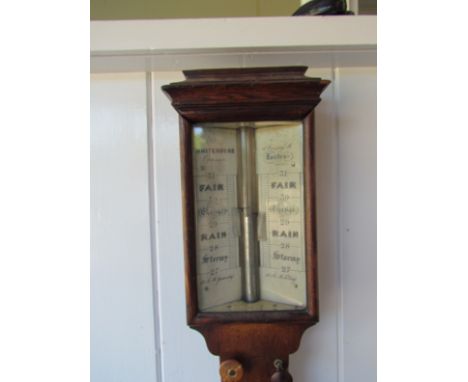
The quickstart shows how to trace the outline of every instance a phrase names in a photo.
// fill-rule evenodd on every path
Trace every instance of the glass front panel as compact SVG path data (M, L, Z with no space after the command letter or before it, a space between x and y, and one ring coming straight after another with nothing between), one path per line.
M193 154L196 219L197 284L200 310L208 312L293 310L306 308L306 284L304 218L303 129L301 122L247 122L243 123L214 123L193 126Z

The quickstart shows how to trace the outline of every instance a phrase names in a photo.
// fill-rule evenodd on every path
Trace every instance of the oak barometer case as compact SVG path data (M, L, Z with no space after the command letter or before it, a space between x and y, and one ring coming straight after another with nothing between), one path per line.
M290 353L296 352L304 330L318 321L317 259L314 146L314 109L329 81L305 76L306 67L280 67L274 68L222 69L184 71L185 81L162 86L180 117L180 130L185 264L188 325L203 335L210 351L221 358L221 381L267 382L292 380L286 370Z

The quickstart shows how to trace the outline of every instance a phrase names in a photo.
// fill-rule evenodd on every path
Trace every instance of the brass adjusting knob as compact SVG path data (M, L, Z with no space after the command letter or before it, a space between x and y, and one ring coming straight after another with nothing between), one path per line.
M241 381L244 373L242 365L236 360L229 359L231 360L226 360L221 363L220 368L220 373L222 382L237 382Z

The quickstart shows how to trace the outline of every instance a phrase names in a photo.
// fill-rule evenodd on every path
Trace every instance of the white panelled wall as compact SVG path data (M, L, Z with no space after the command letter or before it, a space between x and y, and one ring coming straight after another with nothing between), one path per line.
M183 264L178 116L161 90L162 85L184 79L180 69L259 66L307 65L310 69L307 74L332 80L316 110L316 143L320 316L320 322L305 332L299 351L290 357L290 370L296 382L376 382L376 18L367 16L340 17L254 18L197 20L155 20L115 22L93 22L91 26L91 113L91 382L219 382L217 357L210 354L201 335L186 326Z
M91 180L92 186L91 331L91 382L219 382L217 357L210 354L201 335L186 326L183 263L178 116L161 90L162 85L183 79L181 72L161 72L129 74L93 74L91 81ZM290 357L290 370L296 382L376 382L376 67L309 69L308 74L333 80L316 111L316 137L319 261L320 322L304 334L299 351Z
M156 360L154 327L150 217L148 170L146 97L145 74L99 74L91 77L91 349L91 381L124 382L131 381L156 382Z

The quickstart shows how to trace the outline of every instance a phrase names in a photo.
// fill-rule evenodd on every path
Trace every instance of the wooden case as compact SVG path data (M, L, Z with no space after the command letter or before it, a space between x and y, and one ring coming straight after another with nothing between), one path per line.
M242 364L244 371L243 381L268 382L275 370L273 363L275 359L281 359L287 367L289 354L297 351L303 331L318 321L317 241L316 230L314 143L314 108L320 101L320 95L330 81L305 76L306 67L295 67L197 70L184 71L185 81L163 86L163 90L170 98L173 106L180 115L180 126L183 220L185 263L187 318L188 325L203 335L211 352L220 356L221 360L236 359ZM197 123L216 122L249 122L253 121L303 121L305 218L306 277L307 309L297 311L221 312L214 313L200 312L198 307L196 261L195 217L192 152L192 126Z

